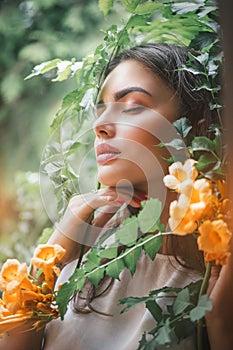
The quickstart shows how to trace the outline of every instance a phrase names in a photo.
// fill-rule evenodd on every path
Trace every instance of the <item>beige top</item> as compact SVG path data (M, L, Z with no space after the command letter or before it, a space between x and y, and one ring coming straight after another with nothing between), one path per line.
M53 321L47 326L44 350L136 350L140 339L144 331L154 328L155 322L149 311L145 308L144 304L140 304L131 308L130 310L122 314L119 313L123 306L118 304L119 299L131 296L144 296L148 295L149 291L166 286L182 287L201 278L200 274L194 271L186 269L176 262L174 257L158 254L153 262L147 255L143 254L137 263L136 274L132 277L128 269L123 270L120 276L120 280L114 280L113 284L107 293L95 299L92 303L93 308L114 316L106 316L93 312L87 314L75 313L72 308L69 308L63 322L59 319ZM171 346L170 349L189 350L195 350L194 341L192 338L187 338L178 345ZM62 272L59 283L71 273L76 263L76 262L67 266ZM156 349L166 349L162 345Z

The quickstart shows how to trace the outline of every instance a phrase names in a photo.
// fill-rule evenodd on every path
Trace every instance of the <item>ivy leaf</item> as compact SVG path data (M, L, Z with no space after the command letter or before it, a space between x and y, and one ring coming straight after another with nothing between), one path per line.
M155 238L150 240L144 244L144 250L146 254L148 254L151 259L151 260L155 260L154 259L160 248L162 244L162 235L159 235L155 236L151 235L146 237L147 238L153 237Z
M123 244L123 245L130 246L134 244L138 236L138 222L136 217L133 217L126 219L123 224L122 228L118 229L120 230L116 232L116 238L119 242Z
M60 313L60 314L62 321L67 310L68 304L75 292L77 290L81 291L85 281L84 272L83 270L77 269L76 269L74 273L70 278L69 281L63 284L57 294L56 298L56 302L58 306Z
M152 350L156 349L156 347L158 344L156 340L156 338L152 338L151 340L147 340L146 335L146 333L144 332L139 342L139 346L137 350Z
M191 319L181 319L175 323L175 326L174 331L176 335L179 340L186 338L194 334L195 327L193 323L189 320Z
M121 0L122 3L125 7L126 11L131 12L129 13L133 13L136 8L140 2L142 0Z
M211 301L208 296L208 295L204 294L206 295L202 295L199 299L197 306L190 311L190 318L192 322L199 320L205 316L206 311L211 311L212 307L212 305Z
M145 297L130 297L124 298L119 300L119 304L127 304L127 305L123 310L122 308L121 313L123 313L127 311L132 307L138 304L147 302L149 297L147 296Z
M106 269L106 274L116 279L119 279L119 275L121 271L125 268L124 262L120 259L114 261L109 263Z
M186 117L182 117L174 122L173 124L176 130L183 140L186 136L187 136L189 132L192 128L192 126L190 122Z
M130 271L132 275L133 276L136 270L136 264L140 256L141 252L141 247L137 247L139 248L133 249L134 250L129 249L124 252L128 253L126 252L130 250L132 251L124 257L124 261L126 266Z
M146 302L146 307L150 312L156 321L159 322L162 320L163 316L162 310L158 304L155 300L149 300L147 301Z
M114 0L99 0L98 3L98 5L101 11L102 11L104 15L105 17L113 6Z
M25 78L25 80L26 80L39 75L42 74L44 74L53 69L57 68L57 64L62 61L61 60L61 59L56 58L58 59L52 59L54 60L47 61L35 66L33 69L32 73Z
M185 144L184 144L183 140L176 138L178 139L174 139L169 142L165 143L160 143L159 146L162 147L166 146L167 147L171 147L176 149L177 150L181 150L186 148Z
M64 284L63 284L57 295L56 300L56 302L58 306L60 312L61 320L63 320L68 307L68 304L76 289L76 286L74 282L68 282Z
M162 206L160 201L156 198L150 198L149 200L145 201L142 202L142 210L139 212L138 217L139 226L142 233L154 232L155 230L159 229L159 219L161 214Z
M186 287L185 289L181 290L182 291L178 293L177 298L176 298L174 303L173 304L173 309L174 313L176 316L180 314L187 308L190 306L190 298L189 291Z
M96 248L93 248L89 253L87 256L87 259L85 263L85 269L88 273L89 272L94 269L100 265L100 258L97 254L97 252Z
M199 136L201 137L195 137L192 142L191 147L193 151L203 151L212 152L214 149L212 141L208 138L204 136Z
M199 158L198 159L198 163L196 165L197 170L200 172L206 172L211 170L217 162L217 158L213 154L207 153L205 154L201 154Z
M193 49L197 50L201 50L205 48L214 43L217 39L217 33L206 31L200 31L202 32L198 32L196 36L191 40L190 45Z
M129 20L126 26L126 29L133 28L137 26L144 26L148 25L148 21L147 18L141 15L136 15L138 14L134 15L129 19Z
M198 10L203 4L204 6L204 1L201 2L203 3L183 2L177 3L172 5L172 11L178 14L185 14L189 12L192 12Z
M156 11L161 8L162 4L155 2L147 1L147 2L140 4L137 6L134 12L135 14L144 15L151 15L152 13L152 12Z
M110 245L109 247L105 249L100 251L99 256L99 257L103 258L112 259L116 258L118 253L118 245L114 243L115 244Z
M88 280L96 287L98 286L99 281L103 278L105 270L104 266L103 268L100 267L95 270L90 272L87 276Z
M169 344L171 341L171 330L170 323L169 319L166 319L165 324L161 327L158 330L158 334L156 338L157 342L162 345L163 344Z
M53 79L52 80L53 82L60 81L60 82L66 80L72 73L71 67L72 63L71 61L62 61L57 63L57 76Z

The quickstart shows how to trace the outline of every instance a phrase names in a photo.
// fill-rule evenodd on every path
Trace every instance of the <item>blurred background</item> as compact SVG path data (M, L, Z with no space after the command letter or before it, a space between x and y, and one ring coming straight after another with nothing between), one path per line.
M37 0L29 1L7 0L0 0L0 159L1 163L0 172L1 179L0 184L0 264L7 258L17 258L23 261L29 261L33 249L44 227L50 227L51 224L42 203L40 191L39 176L40 162L44 147L49 137L49 125L60 105L62 98L69 91L75 88L75 82L71 80L60 83L51 83L49 77L38 77L24 81L25 77L30 74L33 67L38 64L58 57L69 60L75 57L78 61L94 49L102 38L100 29L109 27L119 15L118 11L111 13L106 21L99 9L97 0Z

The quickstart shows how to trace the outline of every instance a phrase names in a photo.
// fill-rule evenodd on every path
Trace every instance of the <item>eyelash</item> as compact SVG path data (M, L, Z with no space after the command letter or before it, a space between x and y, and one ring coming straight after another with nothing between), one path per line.
M122 111L122 113L136 113L137 111L141 111L145 109L145 107L141 106L135 106L137 107L133 107Z

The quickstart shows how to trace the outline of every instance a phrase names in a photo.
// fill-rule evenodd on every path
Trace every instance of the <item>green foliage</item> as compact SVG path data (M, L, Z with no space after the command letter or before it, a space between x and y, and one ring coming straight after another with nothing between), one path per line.
M199 291L202 281L200 280L183 288L165 287L150 292L149 296L139 297L129 297L119 300L120 304L126 305L122 310L122 312L126 312L131 308L141 303L145 304L149 311L150 311L156 322L156 326L147 333L143 334L139 344L138 350L143 349L153 349L159 345L169 345L172 341L178 342L182 339L194 333L196 321L201 320L204 316L206 311L210 311L212 308L211 302L207 295L203 295L199 296ZM160 306L159 301L161 297L164 304L162 309Z
M129 219L126 219L118 230L111 232L115 239L115 243L109 246L104 245L105 239L96 247L92 248L90 252L87 254L86 259L81 267L76 269L74 273L70 278L68 282L64 284L58 292L57 303L61 313L61 317L63 318L66 311L67 304L74 291L81 291L85 280L87 279L96 286L105 274L118 280L121 271L125 268L129 269L132 275L136 272L136 264L140 256L142 249L153 259L161 246L162 242L161 235L160 233L142 237L140 237L141 225L142 221L136 216L134 216ZM145 217L156 208L158 211L158 200L152 199L148 200L141 211ZM122 244L123 242L122 251L118 256L117 252L118 244ZM156 224L159 226L157 215L152 223L152 227ZM101 264L101 258L109 258L107 262ZM125 235L121 235L123 231ZM159 217L161 212L160 210Z
M16 218L14 226L11 229L11 239L9 242L9 235L7 230L3 231L0 237L1 250L0 257L0 263L4 262L7 258L13 258L17 257L22 261L29 262L35 247L36 242L44 227L50 224L46 213L43 207L40 196L40 188L39 177L37 173L27 172L18 172L15 177L15 185L17 189L17 194L15 201L12 205L15 211Z

